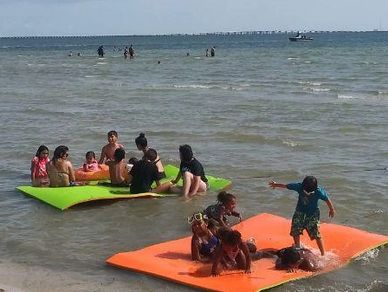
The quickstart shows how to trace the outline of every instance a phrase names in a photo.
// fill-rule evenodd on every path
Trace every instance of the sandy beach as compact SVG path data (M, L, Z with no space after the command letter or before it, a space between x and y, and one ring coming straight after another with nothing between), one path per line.
M42 267L30 266L22 264L0 262L0 292L44 292L48 291L52 292L75 291L83 291L87 292L94 291L128 291L128 286L126 283L115 281L114 277L98 277L72 272L54 271Z

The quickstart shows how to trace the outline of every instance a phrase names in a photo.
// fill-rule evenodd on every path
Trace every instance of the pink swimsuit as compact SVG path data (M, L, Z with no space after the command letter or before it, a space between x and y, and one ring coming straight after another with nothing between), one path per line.
M38 184L43 185L45 185L49 183L48 174L46 168L46 164L50 161L48 157L44 158L40 158L36 156L32 159L32 172L34 175L36 183L37 182L41 182Z

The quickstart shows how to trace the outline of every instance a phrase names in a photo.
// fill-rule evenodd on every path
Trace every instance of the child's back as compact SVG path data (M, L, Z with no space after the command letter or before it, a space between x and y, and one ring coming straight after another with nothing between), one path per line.
M142 159L135 163L131 169L130 174L132 177L131 185L130 187L131 193L142 193L151 191L151 186L153 182L158 180L158 170L155 164L147 160Z
M117 148L114 154L114 159L116 160L108 161L107 163L109 167L109 169L111 184L115 186L124 186L128 185L128 175L127 164L124 159L125 157L125 150L121 148Z

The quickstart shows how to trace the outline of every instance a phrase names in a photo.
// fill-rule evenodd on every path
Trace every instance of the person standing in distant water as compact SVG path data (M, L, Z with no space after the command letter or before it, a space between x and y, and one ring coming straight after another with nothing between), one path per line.
M129 48L129 51L130 59L134 58L134 54L135 54L132 43Z
M97 51L97 52L99 56L99 57L103 58L104 56L104 49L102 44L101 47L100 45Z
M128 57L128 47L125 47L124 54L124 58L127 59Z
M210 53L211 57L215 57L215 47L214 45L211 49Z
M208 57L209 55L209 49L207 47L205 56Z

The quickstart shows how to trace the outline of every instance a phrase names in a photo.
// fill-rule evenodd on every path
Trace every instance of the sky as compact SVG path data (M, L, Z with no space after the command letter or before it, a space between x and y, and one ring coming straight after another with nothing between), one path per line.
M382 30L388 30L388 0L238 0L126 0L4 0L0 0L0 37L25 36L116 35L136 35L182 33L191 33L264 30L299 31L322 30L350 30L361 31L377 29Z

